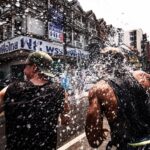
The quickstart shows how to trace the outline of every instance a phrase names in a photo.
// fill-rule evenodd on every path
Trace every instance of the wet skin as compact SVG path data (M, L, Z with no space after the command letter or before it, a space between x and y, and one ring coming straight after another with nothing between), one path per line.
M117 101L117 97L116 97L114 92L110 85L106 82L106 81L102 80L98 82L89 90L88 101L89 99L89 104L87 112L86 121L86 126L85 128L86 134L88 141L91 146L96 148L100 146L105 138L105 132L109 131L108 130L103 128L103 117L101 112L102 110L101 111L102 104L105 111L105 115L109 123L113 122L117 116L116 117L118 109L117 108L118 106ZM142 71L134 71L133 74L134 78L143 86L144 89L149 91L150 87L150 74L148 74Z

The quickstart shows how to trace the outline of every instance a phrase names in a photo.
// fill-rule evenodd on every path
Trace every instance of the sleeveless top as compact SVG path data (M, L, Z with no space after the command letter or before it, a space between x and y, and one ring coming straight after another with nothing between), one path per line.
M30 82L24 81L26 82L16 82L10 85L7 90L4 101L5 101L5 106L4 106L6 122L6 129L7 149L15 150L19 149L20 150L35 150L39 149L45 150L52 149L56 149L57 135L57 124L59 113L63 112L64 98L64 89L60 86L53 83L47 83L41 86L35 86Z
M134 142L146 136L149 136L150 134L150 97L149 95L131 74L127 73L120 77L114 77L113 79L109 79L107 80L110 86L112 87L117 98L118 104L118 109L117 116L116 120L113 121L113 123L109 123L111 131L111 144L116 146L121 150L127 150L127 146L129 142Z

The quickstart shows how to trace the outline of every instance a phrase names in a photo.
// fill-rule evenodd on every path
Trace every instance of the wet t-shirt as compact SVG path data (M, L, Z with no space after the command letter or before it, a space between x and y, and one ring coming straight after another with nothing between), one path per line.
M50 149L51 150L56 149L57 139L57 126L58 118L59 114L63 111L64 99L64 89L60 86L53 83L48 83L42 86L36 86L29 82L15 82L9 86L6 93L4 101L5 101L4 111L5 109L6 125L7 149L16 150L46 150Z

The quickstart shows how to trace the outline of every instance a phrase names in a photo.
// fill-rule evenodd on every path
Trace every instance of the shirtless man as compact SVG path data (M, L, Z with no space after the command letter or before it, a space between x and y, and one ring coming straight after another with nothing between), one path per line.
M101 55L102 55L104 63L107 64L103 70L105 73L102 79L97 82L89 91L88 100L89 100L89 104L87 113L85 130L88 141L91 147L98 148L102 143L105 139L105 132L107 131L103 126L103 119L105 115L107 119L110 127L111 140L108 144L106 149L109 150L114 146L115 146L117 150L132 150L130 149L138 150L144 148L141 150L148 150L150 147L150 140L148 136L150 135L150 120L149 122L150 114L150 95L149 97L150 91L150 75L143 71L136 71L130 72L125 68L123 64L125 59L119 49L114 50L113 48L108 50L103 50ZM142 141L145 137L146 139Z

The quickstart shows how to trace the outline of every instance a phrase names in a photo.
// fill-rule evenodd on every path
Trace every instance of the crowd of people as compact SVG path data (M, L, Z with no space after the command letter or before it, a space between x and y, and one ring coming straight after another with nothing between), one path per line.
M72 94L77 98L85 91L88 93L87 97L89 104L87 110L85 132L86 132L86 136L91 147L98 148L105 139L105 132L109 131L103 127L103 120L104 116L107 118L111 131L111 140L105 149L110 150L114 146L118 150L146 150L150 149L150 89L150 74L140 70L136 71L129 71L125 65L125 58L120 49L118 48L109 48L97 51L95 56L90 59L89 69L81 70L72 69L68 67L63 74L58 77L56 77L52 71L52 58L47 53L40 51L30 53L24 65L24 69L25 81L17 81L10 84L0 91L0 110L5 112L6 124L6 137L7 141L6 145L6 149L12 150L20 149L25 150L36 149L51 150L57 148L57 137L58 119L63 125L68 125L70 120L69 115L68 116L70 109L68 101ZM91 86L85 90L85 85L89 82L89 77L92 77Z

